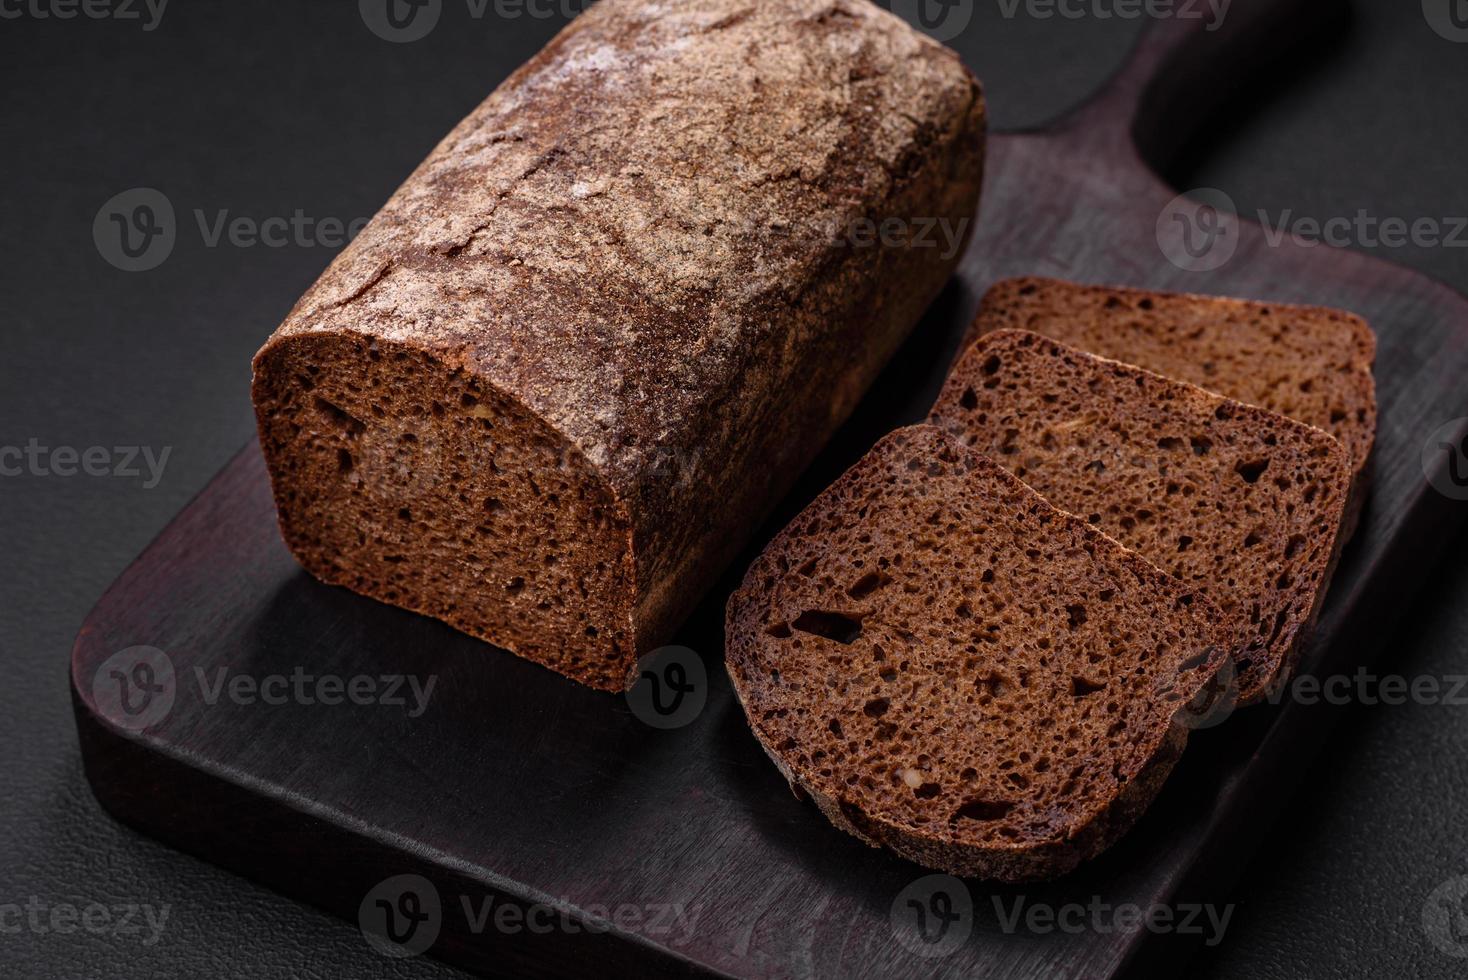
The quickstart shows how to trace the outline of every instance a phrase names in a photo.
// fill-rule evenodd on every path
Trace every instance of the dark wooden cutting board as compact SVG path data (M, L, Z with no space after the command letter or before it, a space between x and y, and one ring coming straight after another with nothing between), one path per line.
M418 915L420 940L438 928L432 954L489 974L816 976L1105 976L1185 950L1144 931L1006 931L1002 918L1020 898L1030 905L1228 902L1227 886L1292 780L1320 754L1334 713L1294 703L1251 709L1195 736L1174 778L1131 834L1104 857L1057 883L1020 889L967 882L966 916L935 946L910 932L904 890L928 872L847 838L790 793L746 729L722 669L722 605L746 563L774 531L883 433L924 415L983 290L998 277L1024 273L1338 306L1363 314L1378 332L1379 447L1366 514L1337 574L1307 665L1316 673L1350 672L1383 656L1397 615L1468 508L1432 490L1423 474L1423 446L1439 425L1468 414L1468 301L1417 274L1352 253L1268 240L1260 227L1183 207L1147 167L1210 113L1323 5L1300 1L1235 0L1222 30L1206 33L1198 21L1158 21L1102 94L1046 132L994 136L978 234L958 276L857 412L678 636L706 666L706 707L685 727L663 731L642 723L624 698L593 692L434 622L312 581L282 546L258 445L248 445L111 587L80 630L70 670L85 767L99 801L122 820L183 849L357 921L362 907ZM284 676L436 678L427 710L414 718L410 689L405 704L272 703L212 690L220 678ZM512 910L478 928L485 898ZM514 916L531 909L533 930Z

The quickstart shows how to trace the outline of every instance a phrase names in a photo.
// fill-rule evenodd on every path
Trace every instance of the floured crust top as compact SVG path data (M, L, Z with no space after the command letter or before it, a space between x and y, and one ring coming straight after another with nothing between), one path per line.
M935 141L952 140L965 123L982 130L982 100L977 84L952 53L865 0L679 0L603 0L578 18L453 130L296 306L273 340L307 331L346 330L412 343L514 395L561 432L619 488L635 482L659 448L708 444L687 428L707 424L699 404L728 389L750 358L798 369L792 350L803 289L818 280L839 232L897 187Z

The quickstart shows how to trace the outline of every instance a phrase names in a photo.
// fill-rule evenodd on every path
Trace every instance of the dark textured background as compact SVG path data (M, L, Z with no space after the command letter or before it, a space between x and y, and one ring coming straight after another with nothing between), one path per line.
M255 3L172 0L156 30L120 20L0 18L0 178L0 328L0 444L172 446L164 480L151 490L123 477L0 476L4 561L0 566L0 842L0 903L167 903L171 914L160 942L147 948L134 939L0 930L0 975L23 977L422 977L455 975L432 961L389 962L370 952L353 927L142 838L110 821L93 802L81 772L66 685L67 654L79 622L109 582L250 435L248 358L331 256L327 247L204 247L190 212L351 218L370 215L440 136L564 22L564 17L472 20L462 0L449 0L435 33L417 44L389 45L366 30L352 1ZM1435 950L1421 927L1423 900L1440 882L1468 871L1468 706L1386 706L1346 710L1330 750L1315 763L1243 872L1225 942L1196 956L1194 968L1207 977L1464 976L1468 963ZM1299 41L1293 63L1254 80L1245 102L1209 124L1166 174L1179 188L1221 187L1247 212L1418 218L1468 215L1463 161L1468 158L1468 48L1432 33L1416 0L1355 0L1345 23ZM1086 95L1125 55L1138 21L1006 18L987 0L954 44L986 82L994 119L1002 129L1038 125ZM1468 578L1463 541L1410 611L1387 662L1406 675L1468 673ZM137 185L160 188L179 210L179 243L161 268L129 275L105 263L92 244L92 218L108 197ZM1468 290L1468 248L1371 249Z

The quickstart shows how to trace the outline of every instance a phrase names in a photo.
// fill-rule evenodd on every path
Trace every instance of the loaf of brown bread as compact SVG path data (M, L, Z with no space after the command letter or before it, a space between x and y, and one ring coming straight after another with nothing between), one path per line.
M1322 430L1129 365L1097 357L1026 331L998 331L982 336L955 365L929 419L996 460L1060 508L1083 517L1187 586L1208 595L1221 610L1237 669L1239 702L1256 701L1292 672L1300 643L1314 622L1338 553L1342 515L1352 476L1351 458L1335 439Z
M986 293L964 346L991 330L1026 329L1086 351L1189 382L1222 395L1277 412L1332 433L1351 455L1356 476L1345 520L1347 537L1355 525L1375 436L1377 411L1372 370L1376 339L1363 318L1337 309L1083 284L1039 277L1000 280Z
M430 615L601 689L623 688L637 657L665 639L858 399L954 269L958 256L907 236L865 234L889 218L969 232L979 194L985 114L979 85L954 54L866 0L601 0L514 74L444 140L306 294L256 357L253 396L285 541L316 577Z
M927 425L893 432L809 505L762 553L727 606L727 668L754 733L793 788L808 793L836 827L920 863L958 875L1018 881L1061 875L1116 840L1155 796L1187 741L1186 706L1227 662L1215 614L1195 586L1165 574L1072 515L1061 512L1004 469Z

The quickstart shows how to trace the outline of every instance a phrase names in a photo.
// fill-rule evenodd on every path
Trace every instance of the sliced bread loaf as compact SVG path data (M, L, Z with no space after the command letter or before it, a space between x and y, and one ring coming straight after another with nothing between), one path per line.
M1077 348L1192 383L1225 396L1271 410L1331 432L1350 453L1357 479L1345 523L1353 529L1363 478L1374 442L1377 410L1372 370L1376 339L1364 319L1336 309L1091 285L1034 277L1000 280L985 295L965 346L981 334L1001 329L1028 329Z
M953 874L1015 881L1054 877L1101 851L1126 830L1158 791L1186 742L1185 708L1228 660L1206 598L1052 505L1001 467L928 425L893 432L817 498L767 546L727 605L727 663L737 696L759 741L794 789L808 793L834 825L872 844Z
M999 331L982 336L955 365L929 419L995 459L1059 507L1082 517L1190 587L1208 595L1221 610L1238 671L1239 701L1256 701L1291 673L1300 642L1315 619L1337 554L1343 508L1352 478L1350 457L1334 438L1319 429L1126 364L1097 357L1026 331Z
M981 184L985 108L980 86L955 55L879 6L859 0L602 0L580 15L449 134L297 304L254 361L253 399L285 544L317 578L439 619L598 689L625 689L641 656L667 640L794 479L838 427L953 273L958 254L891 243L838 248L837 232L891 216L929 215L969 231Z

